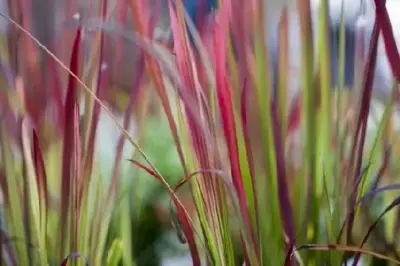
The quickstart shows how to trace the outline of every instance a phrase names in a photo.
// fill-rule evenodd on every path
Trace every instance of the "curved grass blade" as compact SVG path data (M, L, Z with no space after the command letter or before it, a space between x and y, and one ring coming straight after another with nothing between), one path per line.
M188 244L191 253L193 265L196 266L200 266L201 264L200 258L197 250L194 233L194 229L192 228L193 224L187 212L182 204L174 193L170 186L167 185L168 193L169 191L170 196L174 202L177 212L179 222L181 223L185 238ZM134 160L128 160L132 163L146 172L153 177L162 184L165 185L161 176L156 172L141 163Z
M355 246L349 246L333 244L308 244L300 246L296 249L292 250L295 251L307 250L324 251L330 251L351 252L358 252L362 254L368 255L391 262L397 265L400 265L400 261L393 259L389 257L373 251L367 249L363 249ZM288 255L290 257L294 254L292 253ZM285 261L288 261L288 257L287 260Z
M370 199L378 194L389 191L396 190L400 190L400 183L396 183L398 184L394 184L388 185L374 189L368 192L361 197L356 203L356 205L358 205L369 199Z
M83 265L88 266L89 266L89 262L87 258L87 257L84 256L78 253L72 253L70 254L61 262L60 266L67 266L70 259L74 259L79 258L84 260L85 264Z
M400 206L400 197L397 197L397 198L393 200L391 204L384 209L384 210L378 217L372 225L371 225L363 239L359 247L360 247L360 250L366 242L372 232L375 228L379 222L385 215L387 213L393 209L393 208L398 206L399 204ZM357 252L354 259L353 266L356 266L360 258L361 254L360 252Z
M122 245L122 241L119 239L115 239L112 243L107 255L107 265L112 266L118 266L120 262L122 259L123 250Z
M346 224L349 220L353 218L358 209L358 206L363 203L367 200L371 200L376 194L378 194L382 193L386 191L399 190L400 188L400 184L391 184L393 185L388 185L377 189L373 189L369 192L364 195L359 199L354 204L347 214L339 232L337 238L336 242L339 243L341 239Z

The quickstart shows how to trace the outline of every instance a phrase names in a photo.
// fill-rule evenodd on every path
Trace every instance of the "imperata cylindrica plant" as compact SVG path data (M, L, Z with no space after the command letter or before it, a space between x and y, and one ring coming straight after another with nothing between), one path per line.
M191 265L365 265L400 265L398 193L400 188L397 163L400 153L398 141L398 81L400 77L400 61L397 43L400 39L400 23L396 11L399 4L394 0L291 0L287 1L265 0L176 0L16 1L1 1L0 54L0 173L1 206L0 265L162 265L169 253L181 250L190 254Z

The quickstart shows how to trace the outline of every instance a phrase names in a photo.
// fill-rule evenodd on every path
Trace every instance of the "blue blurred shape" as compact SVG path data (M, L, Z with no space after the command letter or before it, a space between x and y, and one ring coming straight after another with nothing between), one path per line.
M198 30L202 27L203 23L207 22L207 18L211 13L213 9L217 8L217 0L183 0L183 4L186 11L196 27L197 31ZM189 40L193 43L194 40L191 32L188 29L189 36Z
M183 0L183 4L189 16L192 20L197 25L198 21L208 16L211 12L211 11L217 7L217 0Z

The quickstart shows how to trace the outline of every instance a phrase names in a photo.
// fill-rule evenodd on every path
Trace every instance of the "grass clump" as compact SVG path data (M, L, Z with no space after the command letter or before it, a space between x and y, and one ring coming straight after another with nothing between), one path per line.
M385 4L376 0L376 18L366 59L358 66L362 69L361 93L344 92L344 26L341 31L339 45L338 90L332 90L328 33L328 1L321 1L318 24L318 35L313 36L310 0L298 0L301 61L300 90L292 96L288 50L290 13L288 6L282 9L279 26L278 70L276 77L272 74L268 35L268 5L266 1L221 0L208 21L196 16L196 28L190 18L194 17L183 1L168 1L173 46L153 40L153 27L150 4L143 0L117 4L119 23L127 17L124 11L130 10L135 31L128 31L110 21L113 8L101 0L97 16L80 18L69 34L74 36L68 67L60 59L65 51L52 54L25 30L29 25L12 24L27 40L22 51L23 72L11 61L21 50L9 50L7 59L14 74L7 87L16 88L3 91L5 107L1 128L1 185L5 208L2 253L7 264L29 265L32 260L43 265L54 263L49 258L80 258L92 265L120 265L149 265L150 261L143 259L138 238L142 227L131 225L141 220L150 223L143 198L137 197L140 191L123 198L125 184L138 187L138 177L123 183L120 178L122 165L134 166L161 183L170 197L169 215L179 240L188 246L195 266L204 261L211 265L341 265L351 257L355 266L362 255L364 264L375 265L377 259L399 265L399 246L394 236L399 230L398 215L394 213L399 202L395 162L398 155L393 126L396 89L386 100L376 129L368 133L373 93L373 80L378 51L378 37L381 32L395 79L400 78L400 60ZM165 117L182 171L162 170L142 149L150 116L160 116L159 110ZM102 109L111 115L119 130L110 178L105 180L96 168L96 132ZM139 51L133 65L134 81L129 90L107 75L107 69L118 69L127 43ZM42 59L52 74L43 78L37 64L36 45L46 52ZM113 64L104 64L111 36L117 49ZM135 148L129 162L123 159L124 140ZM188 187L190 204L184 204L180 192L184 186ZM136 123L135 141L128 133L133 113ZM88 42L84 37L89 28L94 38ZM166 175L183 176L178 183ZM122 122L117 120L112 112L122 114ZM154 111L152 103L157 103L163 109ZM83 49L84 43L92 47L90 51ZM138 172L131 170L132 175L139 176ZM217 4L208 2L208 8ZM50 120L48 113L56 114Z

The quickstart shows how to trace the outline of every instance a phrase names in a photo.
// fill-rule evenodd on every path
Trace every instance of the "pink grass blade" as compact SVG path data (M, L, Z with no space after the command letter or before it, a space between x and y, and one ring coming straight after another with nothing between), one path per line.
M239 198L242 214L244 217L248 235L252 235L250 219L249 213L247 207L243 181L241 174L237 142L235 120L233 114L234 110L232 100L231 88L228 83L226 71L226 59L227 41L230 17L230 10L229 1L225 1L222 8L220 20L214 31L215 66L216 72L216 84L218 101L223 125L223 129L228 149L229 159L231 168L232 180Z
M301 96L299 92L294 98L291 103L288 115L287 131L289 136L296 132L299 128L301 123L302 105Z

